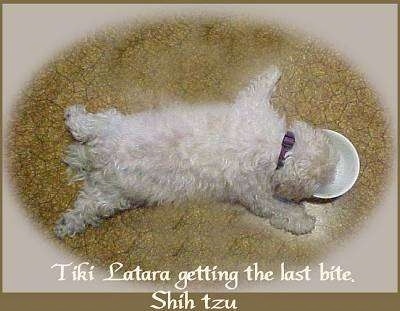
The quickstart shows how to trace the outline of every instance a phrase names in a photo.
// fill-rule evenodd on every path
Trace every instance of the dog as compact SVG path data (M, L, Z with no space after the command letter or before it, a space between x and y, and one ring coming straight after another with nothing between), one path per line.
M70 106L65 113L66 125L77 143L70 145L64 160L68 166L73 181L82 180L83 184L72 209L63 214L56 224L55 233L60 238L82 232L89 225L98 226L102 219L110 217L117 212L140 206L184 201L198 198L221 201L239 203L256 215L268 219L272 226L297 235L309 233L315 228L316 219L305 211L303 201L313 195L318 188L331 182L334 178L338 156L323 132L301 121L295 121L288 127L286 120L273 109L270 100L280 76L280 71L275 65L251 81L249 86L241 90L232 104L207 104L196 106L177 104L131 115L123 115L114 108L97 113L88 113L82 105Z

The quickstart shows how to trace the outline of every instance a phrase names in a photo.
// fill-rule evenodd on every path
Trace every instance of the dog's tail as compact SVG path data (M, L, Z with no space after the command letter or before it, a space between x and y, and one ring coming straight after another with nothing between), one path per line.
M87 179L86 178L91 169L91 163L89 150L88 146L82 144L76 143L69 146L67 150L66 155L63 161L69 166L67 172L69 176L71 182Z

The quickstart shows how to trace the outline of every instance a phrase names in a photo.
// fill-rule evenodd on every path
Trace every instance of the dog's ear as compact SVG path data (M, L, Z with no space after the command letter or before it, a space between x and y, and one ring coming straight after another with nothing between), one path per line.
M275 171L271 178L271 185L274 195L279 198L297 202L310 197L314 192L317 185L317 179L310 175L309 165L302 160L298 161L289 157L285 162L284 166L276 170Z
M276 87L276 85L281 75L279 69L275 66L271 66L263 73L258 76L250 82L249 86L240 92L239 93L235 101L235 105L241 105L250 106L251 108L258 107L264 107L268 104L271 97Z
M285 167L275 170L271 177L270 185L271 183L272 192L274 196L280 199L293 200L297 201L299 199L295 194L299 191L296 189L298 185L295 180L296 179L288 176L288 170L290 170L287 163Z

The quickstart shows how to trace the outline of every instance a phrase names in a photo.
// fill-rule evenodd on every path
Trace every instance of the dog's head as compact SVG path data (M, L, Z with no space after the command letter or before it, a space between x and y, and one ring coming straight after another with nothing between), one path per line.
M315 129L303 122L295 122L290 130L294 133L296 141L292 149L286 155L283 167L276 170L272 177L272 185L275 195L280 198L297 202L310 197L314 194L319 187L327 184L333 180L338 160L338 154L329 143L328 139L321 129Z

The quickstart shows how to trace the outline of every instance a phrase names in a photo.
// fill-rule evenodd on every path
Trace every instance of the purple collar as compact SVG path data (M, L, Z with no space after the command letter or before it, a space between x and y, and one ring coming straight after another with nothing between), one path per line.
M277 169L281 168L284 164L285 156L288 151L292 149L295 142L295 137L293 132L289 131L287 131L282 141L280 154L279 156L277 165Z

